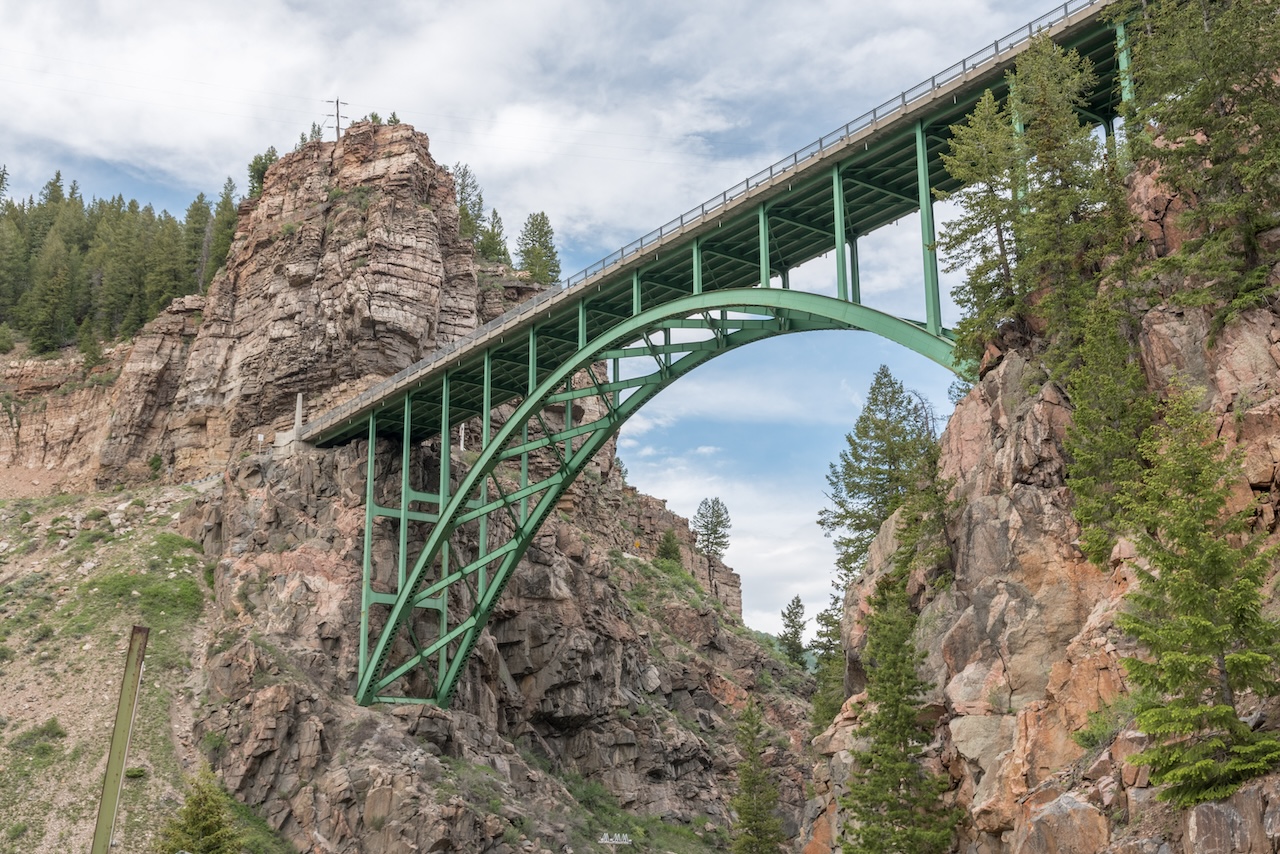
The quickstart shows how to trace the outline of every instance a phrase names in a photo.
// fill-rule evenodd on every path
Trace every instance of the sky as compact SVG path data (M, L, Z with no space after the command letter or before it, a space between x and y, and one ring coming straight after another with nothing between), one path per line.
M198 192L214 199L229 175L244 192L247 163L270 145L287 152L315 122L333 139L335 98L344 124L373 112L396 116L429 135L437 162L468 164L513 238L529 212L547 212L566 276L590 264L1047 11L1050 4L994 0L836 0L660 2L656 0L388 0L375 4L306 0L194 0L178 4L153 0L0 0L0 164L8 168L10 197L36 195L57 169L88 198L122 195L181 217ZM718 358L664 391L624 427L618 446L632 483L690 517L703 497L720 496L733 519L726 561L742 575L745 622L755 628L776 633L785 603L800 594L810 618L827 603L835 553L815 521L825 501L827 465L836 460L879 364L933 401L945 419L950 373L900 347L865 333L821 332L766 340ZM859 248L863 291L868 305L922 317L919 221L913 215L862 240ZM793 287L833 291L834 261L827 257L794 272ZM944 324L957 320L956 308L944 297Z

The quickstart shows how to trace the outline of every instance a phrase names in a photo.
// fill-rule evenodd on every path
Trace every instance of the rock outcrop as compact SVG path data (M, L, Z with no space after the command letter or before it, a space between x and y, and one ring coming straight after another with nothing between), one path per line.
M657 528L687 532L687 523L607 474L588 475L578 508L549 521L514 576L481 640L450 712L412 706L389 713L357 707L350 698L359 644L364 446L358 442L340 450L303 452L281 459L255 454L231 467L222 485L189 509L183 527L220 560L216 576L218 642L210 652L197 693L208 702L196 719L196 740L220 746L210 757L233 793L256 807L300 850L354 852L437 850L503 852L513 824L550 851L575 845L566 779L600 786L626 810L707 835L709 847L728 825L732 772L739 758L732 744L732 719L752 695L762 698L768 720L788 736L765 757L779 772L789 828L797 833L804 797L800 737L807 711L804 680L741 631L737 578L721 564L705 565L706 586L660 576L641 557L657 549ZM463 797L440 797L459 767L489 768ZM391 531L379 531L374 552L390 547ZM691 538L684 535L683 553L691 556ZM484 803L467 796L487 791Z
M184 482L222 471L231 458L292 425L298 393L313 412L360 391L474 329L481 304L471 244L459 237L452 175L430 157L427 138L408 125L382 126L357 122L335 143L313 142L283 157L268 171L261 196L242 202L237 230L223 269L214 277L207 294L178 299L127 346L117 346L105 366L88 376L58 362L29 361L11 365L4 374L6 420L0 421L0 463L55 468L81 482L106 488L158 474Z
M312 143L281 159L268 171L261 196L242 203L237 231L225 268L211 283L202 321L173 401L165 438L178 476L185 479L219 467L253 435L291 425L296 394L302 393L313 410L379 381L476 328L477 281L470 243L459 238L452 176L429 156L426 137L406 125L354 124L337 143Z
M1262 818L1272 806L1277 777L1264 778L1221 804L1208 804L1181 814L1156 801L1145 770L1124 761L1147 743L1142 733L1126 730L1088 751L1070 737L1128 691L1121 659L1136 650L1113 624L1123 596L1136 584L1131 551L1122 541L1105 571L1093 566L1078 551L1061 443L1071 415L1053 384L1030 391L1024 357L1012 351L960 402L943 436L940 469L963 508L947 526L954 566L912 577L909 588L921 613L916 640L927 653L926 670L936 689L926 702L939 721L927 758L954 781L951 796L968 814L959 850L968 854L1041 854L1045 852L1245 852L1277 850L1280 830ZM1260 523L1274 533L1280 500L1280 317L1265 309L1250 312L1223 330L1215 347L1207 348L1210 310L1155 308L1145 315L1141 332L1142 362L1154 388L1167 389L1176 381L1206 389L1205 406L1218 416L1219 434L1244 453L1245 473L1235 492L1237 504L1260 500ZM806 854L828 853L840 834L834 804L849 773L850 735L860 709L857 695L815 745L823 757L815 771L816 796L807 807ZM871 552L870 570L846 598L845 624L851 691L860 691L862 634L857 621L895 546L893 518L883 528Z

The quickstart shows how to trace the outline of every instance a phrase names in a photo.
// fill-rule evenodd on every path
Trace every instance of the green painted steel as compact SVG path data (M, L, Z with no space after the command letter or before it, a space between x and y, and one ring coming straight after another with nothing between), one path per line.
M1115 47L1124 35L1100 14L1113 0L1075 0L1021 29L538 296L366 393L304 425L300 439L326 446L364 437L369 441L358 700L371 702L449 702L475 642L539 526L592 457L633 413L667 385L717 355L763 338L813 329L857 330L883 336L952 369L949 334L942 324L932 205L933 192L958 189L941 164L953 125L962 121L985 89L1006 95L1005 73L1039 29L1093 61L1099 82L1081 113L1104 123L1117 116L1128 58ZM920 318L894 317L861 304L858 238L916 212L921 226ZM791 290L791 269L835 250L835 298ZM440 445L435 483L413 470L413 445L429 440ZM395 527L394 566L375 559L373 531L380 523ZM377 443L399 440L399 476L378 473ZM461 456L461 433L479 422L480 445ZM393 494L378 503L379 489Z
M450 494L445 478L453 448L442 429L440 493L429 498L409 488L402 503L402 517L410 504L429 499L439 514L403 583L374 597L374 602L391 606L375 647L363 655L357 697L360 702L449 702L470 651L533 536L584 467L626 420L664 387L710 359L751 342L778 335L821 329L862 330L878 333L950 367L952 347L949 339L931 334L918 324L828 296L778 289L736 289L675 299L617 324L545 372L538 370L539 380L492 435ZM486 531L505 528L502 538L476 538L474 559L457 558L463 551L458 535L484 522ZM436 393L444 398L453 383L467 380L464 368L441 374ZM429 679L426 688L407 692L400 682L411 674ZM616 359L623 369L609 377L593 367ZM529 368L537 365L537 331L531 341ZM456 610L440 604L440 598L456 592ZM432 611L441 621L432 627L420 612ZM407 431L401 435L402 449L415 441ZM404 407L411 410L417 398L406 395ZM406 554L400 554L397 566L405 566Z

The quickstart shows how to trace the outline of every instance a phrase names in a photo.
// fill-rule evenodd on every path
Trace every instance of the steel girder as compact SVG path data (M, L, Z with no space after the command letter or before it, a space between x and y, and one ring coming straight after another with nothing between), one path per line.
M538 528L591 458L635 411L677 378L724 352L765 337L811 329L855 329L879 334L952 369L950 337L942 325L932 209L933 192L957 189L941 162L952 124L962 121L986 87L1005 95L1004 73L1034 30L1051 18L1061 40L1091 59L1100 81L1085 106L1087 114L1109 124L1128 85L1123 27L1116 32L1096 11L1112 0L1075 0L1009 37L918 89L797 154L776 173L774 167L587 270L303 427L299 439L327 446L367 435L369 444L358 688L358 702L450 702L472 648ZM858 238L917 210L920 214L924 319L917 323L860 305ZM789 270L834 250L836 298L789 290ZM392 436L400 441L399 495L377 504L376 445ZM426 440L439 441L438 484L414 486L412 446ZM455 436L478 422L480 444L468 470L454 478ZM396 526L394 568L374 560L375 528L384 521Z
M538 377L536 328L530 332L528 391L494 429L493 418L481 418L478 454L456 484L452 475L455 423L450 417L451 373L442 373L433 394L441 400L439 491L428 493L412 488L410 474L414 397L404 397L399 507L380 506L374 501L376 422L370 415L361 642L357 695L358 702L430 702L448 706L473 646L537 530L581 471L630 416L675 380L709 360L751 342L782 334L827 329L865 330L893 340L950 368L952 347L945 334L935 335L920 325L866 307L822 295L779 289L735 289L685 296L630 317L588 342L546 376ZM374 566L373 531L380 517L398 524L395 582ZM410 526L417 521L431 526L419 552L411 556ZM385 608L385 617L372 635L374 611ZM390 590L374 590L376 578ZM477 545L464 550L463 538ZM485 401L493 399L486 381Z

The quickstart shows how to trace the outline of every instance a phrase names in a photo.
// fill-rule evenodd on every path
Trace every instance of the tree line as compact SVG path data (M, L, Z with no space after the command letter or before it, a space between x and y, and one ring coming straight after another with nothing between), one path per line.
M8 172L0 166L0 349L11 349L14 334L26 337L33 353L46 353L78 340L90 350L97 342L131 336L175 297L203 291L225 259L236 225L235 184L229 178L216 202L199 193L181 219L119 196L85 201L75 180L66 185L59 171L42 188L38 196L19 201L6 196Z

